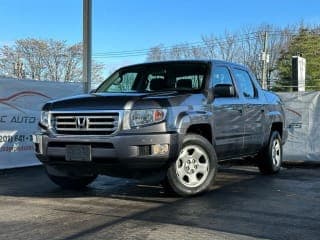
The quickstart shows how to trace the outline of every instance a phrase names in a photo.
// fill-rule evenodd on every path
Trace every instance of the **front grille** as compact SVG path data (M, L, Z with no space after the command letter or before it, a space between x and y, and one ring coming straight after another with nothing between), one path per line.
M119 124L119 112L111 112L109 113L57 113L53 114L53 119L54 129L56 133L62 134L97 135L108 135L112 134L118 130Z

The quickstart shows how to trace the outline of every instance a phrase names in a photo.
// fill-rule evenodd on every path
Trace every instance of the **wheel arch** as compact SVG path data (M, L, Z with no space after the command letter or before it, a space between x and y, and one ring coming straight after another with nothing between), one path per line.
M277 131L278 131L281 137L283 136L283 123L281 122L273 122L271 126L270 134L272 134L272 132Z
M210 143L214 145L214 136L213 129L210 123L211 121L212 123L212 114L209 112L191 112L193 113L184 112L184 113L180 115L177 119L177 123L176 124L178 132L179 133L184 135L189 134L196 134L201 136L207 139Z
M189 126L186 131L186 134L196 134L201 136L205 138L212 144L213 142L212 133L212 129L210 125L208 124L203 123L199 124L194 124Z

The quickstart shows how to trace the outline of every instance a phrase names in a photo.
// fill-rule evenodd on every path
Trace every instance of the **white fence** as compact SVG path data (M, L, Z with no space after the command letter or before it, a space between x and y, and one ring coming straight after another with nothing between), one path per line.
M41 107L48 100L81 93L82 89L80 84L72 84L26 80L0 79L0 169L27 166L39 164L34 155L34 147L32 143L31 134L37 130ZM286 105L287 124L289 133L288 141L284 147L284 159L294 161L320 161L320 126L319 122L320 118L320 92L304 93L283 93L279 94L284 101Z

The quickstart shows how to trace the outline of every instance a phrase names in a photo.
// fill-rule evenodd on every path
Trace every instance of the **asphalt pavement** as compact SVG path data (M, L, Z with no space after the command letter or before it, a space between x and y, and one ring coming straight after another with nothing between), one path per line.
M61 189L49 181L42 167L34 167L0 171L0 239L59 239L63 240L84 239L180 239L272 239L277 240L286 239L320 239L320 166L284 168L279 174L272 176L262 176L254 166L226 166L221 167L215 184L209 192L201 196L190 198L180 198L166 195L160 186L140 183L134 180L122 179L99 176L97 180L83 191L73 191Z

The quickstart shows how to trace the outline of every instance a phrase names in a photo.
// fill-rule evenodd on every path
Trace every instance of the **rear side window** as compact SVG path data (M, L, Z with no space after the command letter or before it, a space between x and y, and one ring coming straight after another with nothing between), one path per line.
M229 70L225 67L215 67L213 71L212 78L212 86L214 87L219 84L226 84L233 85L233 83L230 74Z
M240 90L245 98L253 98L257 96L256 91L256 90L253 84L250 76L248 72L244 70L237 69L233 69L234 75L239 85Z

